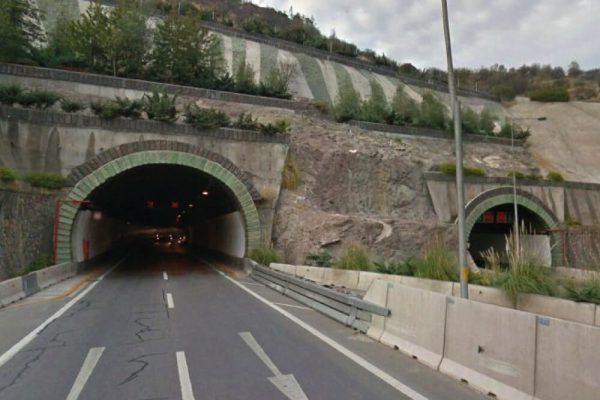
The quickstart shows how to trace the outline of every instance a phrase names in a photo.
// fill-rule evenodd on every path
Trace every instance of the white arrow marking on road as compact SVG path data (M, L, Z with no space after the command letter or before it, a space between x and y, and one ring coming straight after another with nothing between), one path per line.
M85 359L81 369L70 391L66 400L77 400L100 358L102 354L105 349L103 346L99 348L91 348L88 353Z
M289 400L309 400L306 396L293 374L283 375L258 343L250 332L241 332L239 334L244 341L250 348L275 376L268 378L270 382L274 384Z
M168 276L167 272L163 272L163 278L164 280L168 280Z

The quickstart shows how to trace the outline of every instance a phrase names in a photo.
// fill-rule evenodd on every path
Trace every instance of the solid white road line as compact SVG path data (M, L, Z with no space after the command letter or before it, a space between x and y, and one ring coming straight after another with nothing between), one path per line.
M167 272L163 272L163 278L165 281L168 280L168 276Z
M194 396L193 392L186 359L185 352L181 351L176 352L177 365L182 396L182 400L194 400Z
M91 348L88 353L72 387L70 391L66 400L77 400L92 373L102 354L105 349L103 346L98 348Z
M428 400L428 398L422 395L384 371L372 364L368 361L319 331L315 328L301 320L295 316L261 296L242 284L236 281L207 262L202 260L208 265L229 281L255 298L301 327L340 353L388 384L398 391L414 400Z
M171 293L167 293L166 295L167 305L169 309L173 309L174 307L174 305L173 298Z
M116 268L126 260L127 256L126 256L94 281L75 297L66 304L54 314L14 345L8 350L0 356L0 368L27 345L42 331L51 323L62 315L70 308L79 301L86 295L101 281Z

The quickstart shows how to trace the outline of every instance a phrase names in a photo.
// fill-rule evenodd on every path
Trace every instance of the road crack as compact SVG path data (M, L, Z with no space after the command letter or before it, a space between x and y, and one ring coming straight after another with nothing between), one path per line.
M167 354L165 353L152 353L146 354L126 361L129 363L140 364L139 368L134 371L124 380L118 385L120 386L126 384L138 378L141 373L150 365L150 362L144 360L145 358Z

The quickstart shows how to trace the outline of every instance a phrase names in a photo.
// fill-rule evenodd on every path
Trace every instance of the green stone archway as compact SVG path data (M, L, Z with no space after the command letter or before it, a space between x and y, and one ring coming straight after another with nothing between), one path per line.
M246 255L250 253L260 242L261 233L259 215L252 195L246 184L228 168L220 163L197 154L173 150L145 150L123 155L104 163L75 183L59 210L56 244L56 263L72 262L71 233L80 202L84 200L97 188L113 177L130 169L146 165L167 164L185 166L201 171L221 181L231 192L237 202L243 217L245 227L246 247Z
M559 226L560 222L553 212L539 199L533 195L518 188L516 194L516 201L518 205L526 208L541 218L550 234L552 257L552 266L558 266L563 261L562 246L562 239L559 233L554 229ZM497 206L505 204L512 204L515 199L512 187L501 187L483 192L471 200L465 207L465 229L466 237L469 238L472 230L477 221L483 213Z

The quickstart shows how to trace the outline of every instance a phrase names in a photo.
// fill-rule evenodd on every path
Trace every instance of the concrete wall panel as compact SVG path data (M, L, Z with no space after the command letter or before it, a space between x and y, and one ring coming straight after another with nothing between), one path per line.
M376 279L371 284L367 292L364 297L365 300L384 307L388 307L388 295L390 282L386 281L387 280ZM387 318L382 316L373 315L371 323L367 333L368 336L378 341L380 341L382 334L383 334Z
M581 303L563 299L546 296L527 294L520 294L517 299L517 309L519 310L546 316L582 323L590 325L594 325L596 309L596 305L589 303Z
M351 289L357 289L359 280L359 275L360 271L343 270L337 269L327 268L323 268L323 279L322 283L329 285Z

